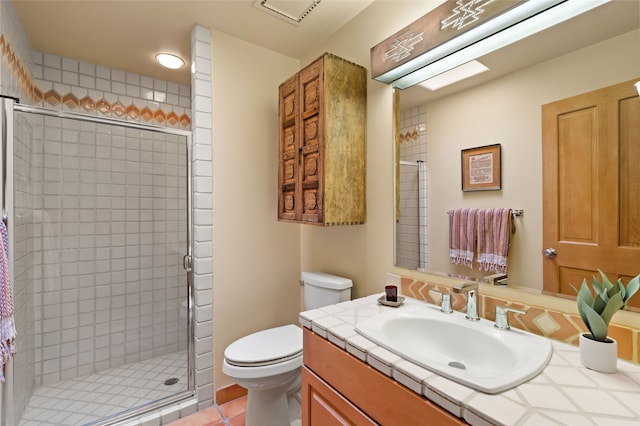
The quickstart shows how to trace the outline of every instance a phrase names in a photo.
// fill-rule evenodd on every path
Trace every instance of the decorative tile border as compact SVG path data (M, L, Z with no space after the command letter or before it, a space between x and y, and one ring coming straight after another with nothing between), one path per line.
M103 115L109 115L123 119L130 119L135 121L142 120L150 124L156 124L160 125L167 124L174 126L179 124L183 127L189 127L191 120L187 114L183 114L179 116L173 111L166 113L161 109L153 111L149 107L139 108L135 104L125 105L118 101L111 103L104 99L95 100L87 96L80 99L70 93L63 95L59 94L54 90L50 90L34 100L38 102L42 101L54 107L62 105L70 109L80 109L88 113L100 112Z
M152 110L148 107L139 107L133 104L125 105L119 101L110 102L104 98L96 99L86 96L79 99L72 93L61 94L54 90L49 90L44 93L39 89L33 77L15 53L6 39L4 35L0 35L0 52L4 63L9 68L24 91L33 103L44 103L54 107L63 106L71 110L79 110L86 113L94 113L121 119L125 119L159 125L179 126L185 128L189 128L191 124L191 118L186 114L178 114L173 111L165 111L161 109Z
M399 138L400 138L399 142L402 143L410 142L414 142L418 140L420 135L417 128L412 131L408 131L404 133L400 133Z
M579 341L579 335L587 331L579 316L537 306L533 306L485 295L480 294L479 303L480 316L488 320L495 321L495 306L508 306L527 312L523 315L515 313L510 320L511 326L517 328L552 339L577 346ZM449 293L449 287L401 276L401 291L404 295L435 304L440 304L440 293ZM611 324L609 330L609 335L618 341L619 357L637 364L640 363L640 351L638 347L638 340L639 330L617 325ZM454 310L464 311L466 307L466 296L462 294L451 293L451 302Z
M31 74L13 50L6 39L4 34L0 34L0 54L2 55L2 59L7 68L11 70L17 81L25 93L33 100L40 96L39 91L36 86Z

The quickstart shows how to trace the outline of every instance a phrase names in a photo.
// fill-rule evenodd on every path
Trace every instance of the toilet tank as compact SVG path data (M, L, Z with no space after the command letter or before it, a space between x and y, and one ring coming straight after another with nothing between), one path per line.
M351 296L352 281L346 278L321 272L302 272L301 277L303 288L304 310L309 310L350 300Z

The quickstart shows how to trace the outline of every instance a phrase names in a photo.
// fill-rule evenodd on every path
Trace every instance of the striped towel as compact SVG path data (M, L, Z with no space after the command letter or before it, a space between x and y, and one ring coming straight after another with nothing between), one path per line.
M495 208L497 209L478 210L478 228L477 241L478 255L477 259L480 270L493 271L497 273L507 273L507 259L510 243L511 232L512 210L505 208Z
M16 352L15 343L16 332L13 314L14 310L13 299L13 293L10 280L9 269L8 242L8 233L6 225L4 221L0 219L0 320L0 382L5 382L4 371L4 366L13 356Z
M449 216L449 251L450 263L455 264L460 264L470 268L473 267L474 248L475 238L475 225L477 209L462 208L450 211Z

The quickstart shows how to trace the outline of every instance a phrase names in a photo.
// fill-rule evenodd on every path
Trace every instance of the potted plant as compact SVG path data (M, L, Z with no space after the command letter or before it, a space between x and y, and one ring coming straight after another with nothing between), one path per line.
M594 275L592 279L593 295L585 278L579 291L577 289L577 305L580 316L591 333L584 333L580 335L580 354L582 364L587 368L606 373L614 373L617 369L617 342L608 336L608 326L613 315L619 310L624 308L627 301L640 289L640 275L632 278L626 287L619 278L615 284L611 283L605 274L600 270L601 281Z

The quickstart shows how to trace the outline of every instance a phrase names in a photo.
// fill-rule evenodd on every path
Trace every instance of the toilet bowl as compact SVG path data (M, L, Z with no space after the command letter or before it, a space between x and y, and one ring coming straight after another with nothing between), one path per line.
M291 324L257 332L244 337L230 344L224 352L223 371L239 385L248 389L248 396L246 412L246 426L260 425L279 426L290 425L295 420L295 411L291 417L289 407L296 404L295 398L300 399L294 394L299 392L302 361L302 329Z
M237 384L248 390L245 426L287 426L301 423L301 399L300 394L302 358L302 331L300 327L290 324L257 332L236 340L225 349L222 370ZM350 300L351 280L320 272L302 272L302 278L305 310Z

